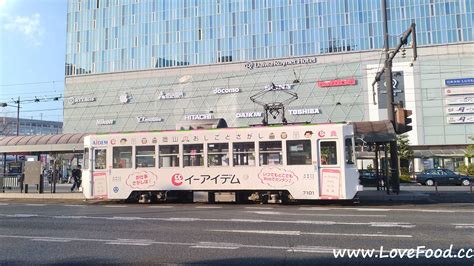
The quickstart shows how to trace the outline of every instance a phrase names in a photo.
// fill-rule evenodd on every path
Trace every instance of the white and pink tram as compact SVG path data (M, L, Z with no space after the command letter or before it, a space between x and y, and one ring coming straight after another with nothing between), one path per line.
M358 180L358 172L355 164L354 137L353 125L346 123L333 123L329 124L309 124L251 127L128 133L90 135L85 137L85 148L82 185L85 198L92 199L166 200L173 198L218 201L245 201L284 202L290 200L340 200L353 199L358 191L362 190Z

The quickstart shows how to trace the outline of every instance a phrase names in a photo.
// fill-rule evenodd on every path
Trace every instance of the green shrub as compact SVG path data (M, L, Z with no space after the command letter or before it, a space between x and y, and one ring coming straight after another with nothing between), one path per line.
M474 164L471 164L467 165L462 165L457 168L456 171L463 174L473 176L474 174Z
M411 183L412 181L411 177L409 175L401 174L400 177L400 183Z

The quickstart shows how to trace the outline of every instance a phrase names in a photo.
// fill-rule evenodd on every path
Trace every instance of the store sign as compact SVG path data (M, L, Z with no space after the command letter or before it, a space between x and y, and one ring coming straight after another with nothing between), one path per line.
M240 113L237 113L235 114L236 118L249 118L260 117L262 116L262 112L244 112Z
M447 118L447 122L451 124L461 124L470 123L474 123L474 115L469 115L471 116L457 116L449 117Z
M445 93L447 96L456 95L470 94L474 94L474 86L469 86L471 87L465 87L453 88L449 88L445 89Z
M212 119L214 118L212 114L197 114L193 115L185 115L184 118L186 120L201 120Z
M448 114L463 114L474 113L474 106L458 106L456 107L450 107L446 109Z
M470 85L474 85L474 78L460 78L458 79L446 79L445 81L445 85L450 86L457 86Z
M320 114L321 112L319 108L309 108L305 109L299 109L289 110L289 113L293 115L307 115L316 114Z
M455 97L446 99L446 103L449 105L464 104L469 104L474 103L474 96L467 96L465 97Z
M393 74L392 82L393 102L405 102L404 76L403 71L394 71ZM378 89L378 109L386 109L387 107L387 92L386 87L385 76L382 76L381 79L380 83L380 87Z
M95 102L96 100L96 98L94 97L89 97L83 96L85 97L69 97L68 99L68 103L72 105L79 103L90 102Z
M356 79L342 79L340 80L321 81L318 81L317 83L318 87L328 87L345 86L351 86L356 85Z
M111 125L115 124L115 119L100 119L96 120L96 125L100 126L103 125Z
M129 102L131 98L129 94L127 93L125 93L119 96L120 103L121 102L123 104L129 103Z
M141 116L137 116L136 119L137 119L137 123L146 123L163 122L164 120L164 119L160 117L149 117Z
M294 84L273 84L265 86L265 90L268 91L274 91L289 90L293 89Z
M315 57L311 58L301 58L285 60L277 60L258 62L248 62L243 66L250 70L261 68L273 67L282 66L284 67L293 65L297 65L310 64L317 63L317 59L318 58Z
M164 92L160 92L159 99L175 99L184 98L184 92L167 92L169 93Z
M240 88L216 88L213 90L214 94L225 94L238 93L240 92Z

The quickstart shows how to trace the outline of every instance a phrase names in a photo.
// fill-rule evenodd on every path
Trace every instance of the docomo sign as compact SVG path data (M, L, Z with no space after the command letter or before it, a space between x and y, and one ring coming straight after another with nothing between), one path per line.
M240 92L240 88L216 88L213 90L214 94L225 94L238 93Z
M68 103L72 105L77 104L75 103L91 102L95 102L96 100L96 98L94 97L71 97L69 98L68 99Z
M318 81L317 83L318 87L327 87L346 86L351 86L356 85L356 79L341 79L343 80L338 80L322 81Z

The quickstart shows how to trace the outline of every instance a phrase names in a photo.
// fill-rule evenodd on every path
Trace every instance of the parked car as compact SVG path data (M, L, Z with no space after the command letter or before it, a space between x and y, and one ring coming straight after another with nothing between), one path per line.
M448 169L439 168L437 169L429 169L425 170L421 173L416 175L416 182L423 184L421 185L433 186L436 182L440 185L445 185L449 184L454 185L462 185L466 186L470 185L470 182L474 181L472 177L456 173Z
M369 170L364 170L366 169L362 170L359 170L359 183L364 186L377 186L377 179L375 171ZM383 186L383 181L382 179L380 185ZM381 178L380 175L379 178Z

